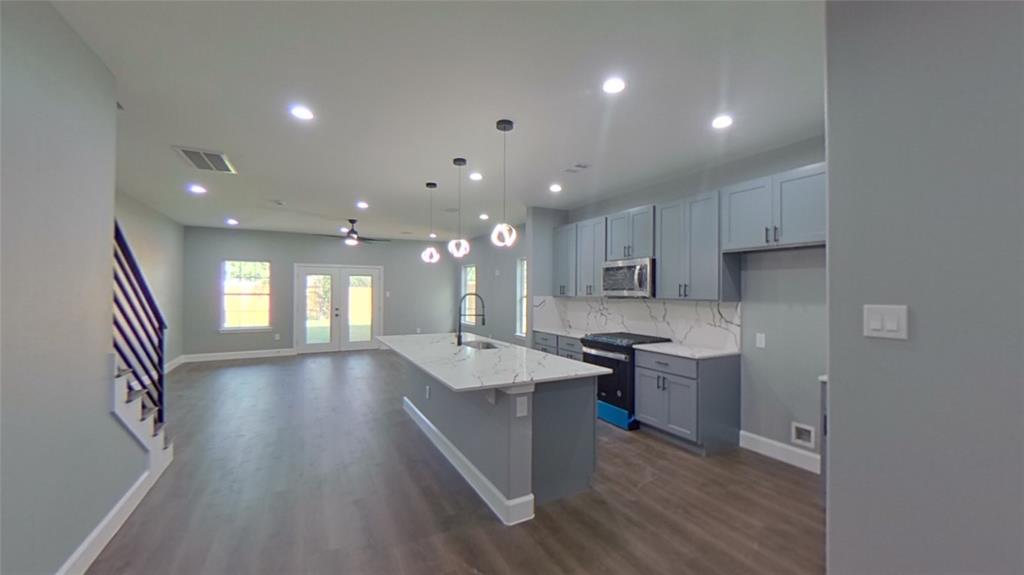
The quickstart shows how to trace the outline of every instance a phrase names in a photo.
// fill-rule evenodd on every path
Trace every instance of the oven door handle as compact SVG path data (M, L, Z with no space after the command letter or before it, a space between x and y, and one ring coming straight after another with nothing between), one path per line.
M582 346L582 353L616 360L628 363L631 361L629 355L608 351Z

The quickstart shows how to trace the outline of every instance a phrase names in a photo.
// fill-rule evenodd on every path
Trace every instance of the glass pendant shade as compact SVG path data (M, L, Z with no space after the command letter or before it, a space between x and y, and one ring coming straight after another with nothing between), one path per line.
M454 258L463 258L470 253L470 243L465 239L456 239L450 241L448 244L448 250Z
M440 258L440 254L436 248L432 246L428 246L421 254L421 259L426 263L432 264L438 262Z
M494 245L500 247L511 247L515 242L517 238L517 231L512 225L505 223L498 223L493 229L491 235L491 240Z

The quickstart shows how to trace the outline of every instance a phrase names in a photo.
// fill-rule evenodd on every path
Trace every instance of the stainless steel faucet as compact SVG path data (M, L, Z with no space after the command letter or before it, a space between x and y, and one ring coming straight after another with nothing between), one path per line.
M458 347L463 345L462 336L462 320L467 317L479 317L481 326L486 325L485 308L485 303L483 298L478 294L474 292L470 292L463 295L460 300L458 309L459 311L458 316L457 337L456 342ZM467 297L471 296L476 297L480 303L480 313L469 314L463 313L463 305Z

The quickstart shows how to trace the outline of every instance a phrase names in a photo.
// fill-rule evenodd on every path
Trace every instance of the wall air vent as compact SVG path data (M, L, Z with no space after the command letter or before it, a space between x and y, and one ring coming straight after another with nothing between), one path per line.
M224 154L217 152L207 151L181 147L175 148L184 159L191 165L199 170L220 172L221 173L237 174L237 171Z
M793 421L791 424L791 443L810 449L815 449L815 428L811 426Z

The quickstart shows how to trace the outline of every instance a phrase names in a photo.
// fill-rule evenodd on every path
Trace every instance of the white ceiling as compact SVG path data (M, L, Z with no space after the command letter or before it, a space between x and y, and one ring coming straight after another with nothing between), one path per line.
M523 222L526 205L571 208L677 174L790 143L823 133L824 81L823 8L822 3L537 3L65 2L57 7L115 74L119 101L118 188L186 225L219 226L231 215L247 228L331 234L349 217L358 217L364 236L423 238L428 230L426 180L438 180L435 223L444 238L456 231L456 215L439 211L456 204L455 156L464 156L486 179L464 184L466 236L486 232L501 216L501 138L494 121L505 116L517 122L508 138L510 221ZM174 144L225 152L238 169L238 176L198 172L173 151ZM611 73L625 77L629 87L616 97L603 94L600 83ZM298 123L286 111L297 100L308 104L318 116L311 124ZM727 132L717 133L708 124L718 111L729 111L737 121ZM210 192L198 198L183 190L190 181L200 181ZM577 161L593 166L577 175L563 172ZM546 190L553 180L566 188L557 196ZM355 210L357 198L369 201L370 210ZM493 215L489 223L476 219L481 210Z

